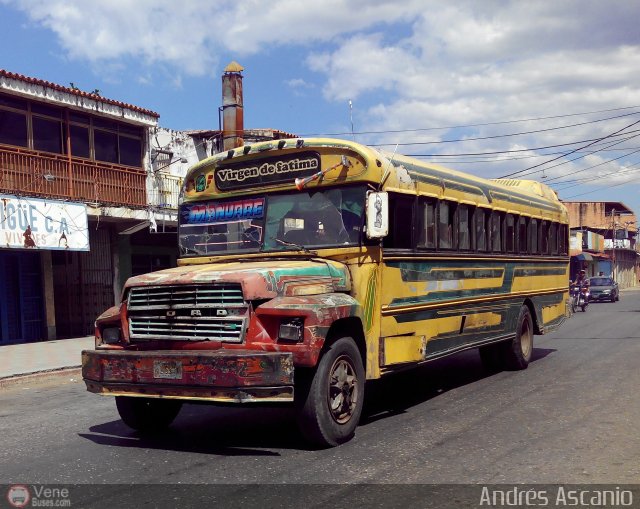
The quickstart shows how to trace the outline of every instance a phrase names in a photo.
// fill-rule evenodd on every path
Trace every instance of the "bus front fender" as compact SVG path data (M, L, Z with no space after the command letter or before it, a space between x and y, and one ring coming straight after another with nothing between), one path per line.
M339 293L328 293L311 296L295 296L279 297L262 304L255 309L255 317L250 326L248 335L251 343L274 342L293 352L294 356L294 364L300 366L315 366L318 361L320 353L331 328L338 321L348 319L357 319L361 326L363 322L363 311L359 303L350 295ZM282 340L279 336L280 325L284 322L289 322L298 317L303 325L303 338L298 344L291 344L290 340Z

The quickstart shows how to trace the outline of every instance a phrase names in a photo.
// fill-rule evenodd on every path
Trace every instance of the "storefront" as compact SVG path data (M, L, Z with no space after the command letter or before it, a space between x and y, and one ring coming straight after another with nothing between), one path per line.
M82 204L21 197L10 195L0 195L0 315L0 345L49 339L55 336L55 310L54 303L52 253L89 252L89 237L86 207Z

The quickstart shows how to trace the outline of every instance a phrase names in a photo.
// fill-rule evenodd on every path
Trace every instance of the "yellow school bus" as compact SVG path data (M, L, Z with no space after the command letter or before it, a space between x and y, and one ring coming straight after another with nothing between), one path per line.
M131 278L126 284L120 305L106 311L96 322L96 349L83 352L83 376L89 391L113 396L124 423L142 431L170 425L184 401L249 404L276 403L293 404L304 437L322 446L334 446L353 437L362 409L366 381L470 348L478 348L486 369L525 369L532 358L534 334L544 334L561 324L568 312L568 215L552 190L539 182L520 180L488 180L348 141L316 138L270 141L241 147L210 157L191 168L185 180L179 215L179 258L178 267Z

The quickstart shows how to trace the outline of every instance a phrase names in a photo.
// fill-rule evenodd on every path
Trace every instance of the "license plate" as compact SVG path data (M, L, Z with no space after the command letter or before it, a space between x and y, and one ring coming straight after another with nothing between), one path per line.
M156 360L154 363L154 378L161 379L182 379L182 365L180 361L168 360L170 361L160 360Z

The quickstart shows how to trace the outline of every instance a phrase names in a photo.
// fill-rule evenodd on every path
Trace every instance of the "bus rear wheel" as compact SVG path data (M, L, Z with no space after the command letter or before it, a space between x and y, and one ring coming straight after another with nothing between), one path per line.
M482 362L486 369L490 371L498 371L503 369L510 370L519 370L527 368L532 356L533 348L533 321L528 307L524 304L519 311L514 339L507 341L480 347L479 351Z
M171 424L178 414L182 405L182 401L170 399L162 399L138 397L116 396L116 403L117 409L122 420L127 426L138 431L150 433L164 430Z
M310 442L321 447L334 447L351 439L355 432L363 407L365 375L361 355L352 337L342 337L330 345L313 373L307 373L307 377L296 377L297 420L302 435Z
M503 362L505 369L516 370L526 369L532 357L533 347L533 322L531 314L527 306L523 305L520 310L517 321L515 337L511 340L503 343Z

